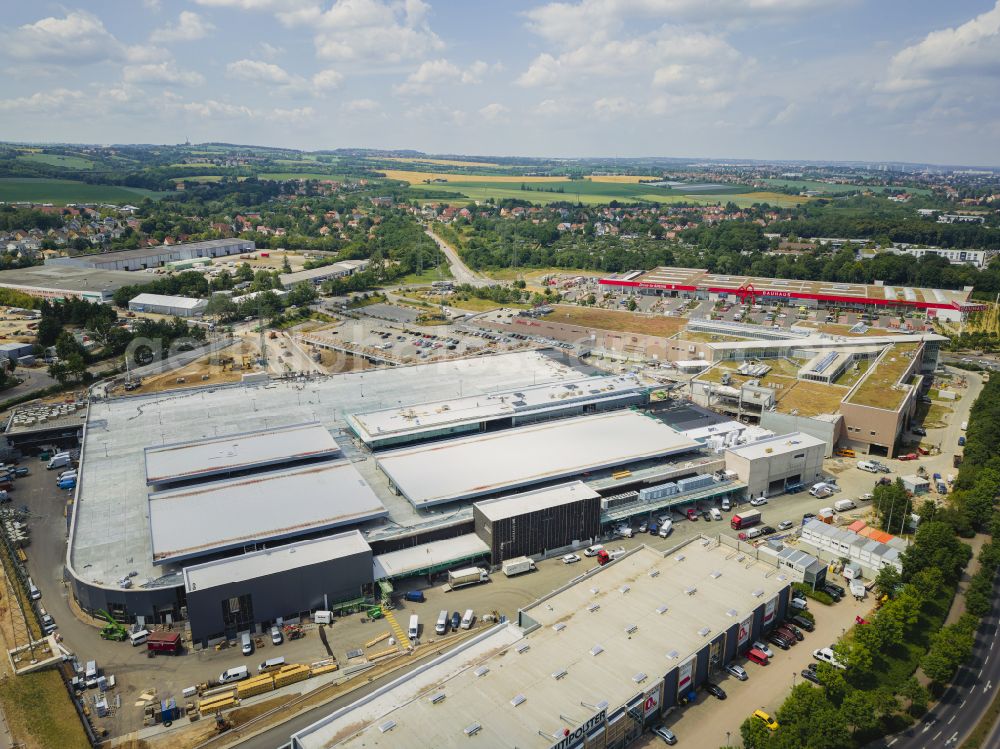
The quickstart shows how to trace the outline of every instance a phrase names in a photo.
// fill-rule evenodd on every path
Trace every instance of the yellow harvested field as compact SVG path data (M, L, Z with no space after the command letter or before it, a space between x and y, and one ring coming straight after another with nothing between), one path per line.
M636 184L640 182L658 181L664 178L657 176L625 175L590 175L585 178L595 183Z
M425 158L426 159L397 157L388 157L384 160L403 163L433 164L444 166L469 167L489 167L500 168L501 165L491 162L476 162L456 160Z
M632 313L608 310L598 308L563 305L556 305L554 312L543 319L549 322L561 322L595 329L628 332L667 337L674 334L686 325L686 321L680 318L646 316Z
M412 184L428 181L459 182L473 182L518 183L559 182L566 181L566 177L554 176L528 177L520 175L478 175L425 172L400 170L379 170L389 179L403 181Z
M812 198L796 195L789 195L782 193L761 191L759 192L754 192L738 194L739 198L753 202L768 203L780 202L789 203L802 203L809 202Z

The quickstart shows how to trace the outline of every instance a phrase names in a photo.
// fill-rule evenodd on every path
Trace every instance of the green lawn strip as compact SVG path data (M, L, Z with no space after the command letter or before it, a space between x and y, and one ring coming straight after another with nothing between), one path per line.
M89 749L90 744L58 671L50 669L18 676L10 676L0 681L0 697L7 723L15 740L23 740L30 737L34 744L48 749Z

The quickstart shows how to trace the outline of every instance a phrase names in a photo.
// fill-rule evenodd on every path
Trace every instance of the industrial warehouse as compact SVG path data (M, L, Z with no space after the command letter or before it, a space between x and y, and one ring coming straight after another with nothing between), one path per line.
M887 286L880 283L872 285L712 274L705 269L661 267L648 271L635 271L601 279L600 285L624 289L634 289L643 294L670 295L687 295L694 298L747 300L769 302L780 301L809 306L833 306L862 309L916 309L947 320L963 320L969 313L984 309L984 305L971 302L972 286L960 291Z
M235 238L231 238L145 248L94 254L47 258L46 265L120 271L142 271L163 267L172 263L200 258L218 258L255 252L255 245L253 241Z
M291 736L292 748L355 747L463 746L472 739L494 746L538 746L540 733L545 746L597 749L628 745L722 669L782 620L788 607L792 569L763 554L757 558L714 540L697 538L666 553L642 545L611 564L594 569L518 612L518 620L500 624Z
M555 355L531 352L340 375L315 380L233 385L92 402L88 411L66 564L76 600L87 611L107 610L122 621L187 622L195 643L202 645L324 606L333 609L376 596L380 581L435 574L468 562L496 566L516 556L543 556L588 545L628 518L684 511L703 502L746 500L751 485L756 493L815 476L825 448L819 439L796 433L773 438L768 447L743 455L741 445L772 434L756 427L725 428L706 440L708 411L672 410L667 421L633 408L648 401L648 390L631 377L587 376ZM367 555L336 583L305 584L310 559L352 557ZM401 414L434 414L451 412L477 432L444 437L455 425L434 417L411 426ZM375 452L359 434L375 437L380 423L388 440L404 439L410 446ZM218 617L230 600L244 599L239 615ZM469 418L470 402L484 404ZM398 405L404 391L411 404ZM447 402L446 393L464 393Z

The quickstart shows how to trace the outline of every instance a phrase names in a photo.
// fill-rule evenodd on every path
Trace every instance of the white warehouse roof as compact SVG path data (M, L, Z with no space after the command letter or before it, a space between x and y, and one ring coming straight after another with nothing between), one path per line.
M198 307L207 305L207 300L188 297L164 295L149 293L142 293L130 300L129 304L134 305L181 308L184 309L197 309Z
M489 521L494 521L514 517L544 509L573 503L585 499L598 498L599 494L581 481L572 482L507 496L478 502L475 505Z
M636 412L627 410L554 421L388 452L376 460L379 466L403 495L417 507L477 497L596 470L689 451L699 446L659 421Z
M387 749L417 746L449 747L488 746L548 747L558 740L538 737L540 727L552 734L574 724L560 716L572 716L581 723L605 706L609 713L652 687L669 671L684 664L713 640L779 594L790 583L773 562L735 554L732 547L698 537L667 555L643 545L606 567L598 567L560 591L524 608L519 628L514 622L494 628L291 736L294 749L338 747ZM480 726L472 738L464 732L472 723ZM541 625L526 633L528 625Z
M278 573L305 567L331 560L371 552L370 547L358 530L353 530L323 538L306 540L253 552L240 556L226 558L189 566L184 569L185 588L187 593L236 582L243 582Z
M454 562L459 563L472 557L489 554L490 550L488 545L473 532L459 536L426 543L375 556L373 560L374 579L379 580L406 576L431 567L436 567Z
M822 446L825 450L826 441L802 432L794 432L789 434L773 436L744 445L726 449L731 453L749 460L754 460L781 454L792 453L812 447Z
M154 485L207 477L253 468L313 458L336 456L341 450L328 430L316 422L255 431L144 448L147 485Z
M153 562L157 564L194 557L264 541L288 538L347 524L353 524L387 515L387 510L349 460L321 463L149 494L149 520L151 529Z

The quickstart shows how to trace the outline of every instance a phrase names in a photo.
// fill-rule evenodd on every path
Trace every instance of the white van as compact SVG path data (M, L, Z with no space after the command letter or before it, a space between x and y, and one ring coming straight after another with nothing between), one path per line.
M824 482L820 482L810 487L809 494L815 497L827 497L833 493L833 487Z
M441 635L445 634L447 630L449 615L447 610L440 611L436 624L435 629L436 634Z
M54 456L48 461L47 470L52 470L58 468L62 468L70 464L70 457L68 453L58 455Z
M75 468L64 471L57 476L57 481L61 481L67 478L76 477L77 471Z
M285 658L280 656L278 657L270 658L261 663L258 667L258 672L263 673L278 669L285 665Z
M967 421L962 421L960 427L962 431L966 431L968 425Z
M658 535L662 538L668 537L672 531L672 520L666 519L661 523Z
M129 639L133 647L139 646L146 643L150 634L148 630L143 629L129 634Z
M721 507L722 511L728 511L731 509L731 505L729 497L724 497L721 501Z
M761 526L756 526L748 529L740 534L742 536L747 540L755 539L763 534L763 530Z
M461 628L467 630L471 628L474 618L474 613L472 609L465 610L465 612L463 617L461 621Z
M836 501L834 505L834 509L838 512L844 512L849 510L856 509L857 506L853 500L849 499L844 499Z
M414 640L418 637L419 631L419 620L418 615L414 614L410 616L407 635L410 640Z
M710 514L713 520L719 521L723 519L721 512L718 508L710 508Z
M248 678L249 672L246 665L240 666L228 669L220 674L218 681L222 684L236 682Z
M824 647L816 650L813 653L813 657L817 660L829 663L831 665L839 669L846 669L846 666L839 662L832 649L828 647Z
M872 473L879 473L879 468L874 463L867 461L858 461L857 468Z
M252 640L250 634L245 632L241 636L241 640L242 652L244 655L248 655L252 654L254 649Z
M596 544L589 547L584 551L584 556L591 557L596 556L600 551L604 550L604 546L600 544Z
M28 583L30 600L38 600L41 598L41 594L35 585L30 577L28 579Z
M98 675L98 671L97 667L96 660L90 660L86 662L84 676L85 680L96 679Z

